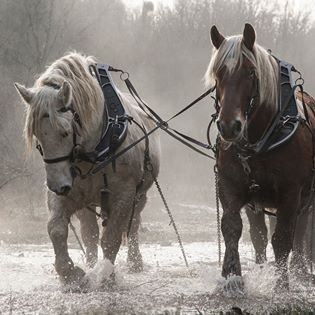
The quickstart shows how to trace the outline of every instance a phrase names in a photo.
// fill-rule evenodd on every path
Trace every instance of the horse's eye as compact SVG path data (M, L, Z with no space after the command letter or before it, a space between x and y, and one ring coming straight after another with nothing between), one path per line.
M65 131L65 132L62 133L62 137L64 138L68 137L69 133Z
M63 107L59 109L58 112L64 113L68 111L69 109L65 107Z
M255 70L251 70L249 73L248 77L250 78L248 79L253 79L255 76Z
M48 113L44 113L42 117L45 118L49 118L49 114Z

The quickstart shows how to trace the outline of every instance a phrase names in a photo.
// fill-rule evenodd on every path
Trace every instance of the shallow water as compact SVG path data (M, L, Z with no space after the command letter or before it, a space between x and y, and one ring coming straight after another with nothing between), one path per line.
M262 313L266 314L285 309L285 313L295 309L307 311L314 310L315 296L314 287L301 285L291 281L292 292L275 294L273 289L275 282L274 268L270 265L256 266L253 262L253 251L251 245L241 244L240 248L244 278L245 294L236 296L225 292L223 288L226 283L220 276L220 269L217 264L217 244L208 242L185 243L185 248L190 265L189 271L185 266L178 245L174 243L166 246L147 244L141 246L143 257L145 264L144 272L137 274L129 274L126 259L126 248L122 248L119 254L115 268L117 282L113 289L99 289L100 278L108 268L112 268L109 264L100 263L92 270L88 271L92 287L88 293L62 293L53 265L54 257L52 247L48 245L14 245L0 244L0 314L201 314L214 314L227 311L233 307L237 307L252 314ZM80 251L76 249L70 249L70 254L74 262L84 268L84 260ZM270 247L268 251L271 257Z

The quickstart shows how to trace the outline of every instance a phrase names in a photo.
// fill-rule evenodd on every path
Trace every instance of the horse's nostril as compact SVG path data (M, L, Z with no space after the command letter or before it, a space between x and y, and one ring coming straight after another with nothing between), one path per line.
M242 122L241 120L231 120L227 121L223 120L218 120L217 122L217 126L218 130L222 137L226 140L233 141L240 136L243 127Z
M242 129L242 125L241 121L237 120L234 122L234 128L235 132L239 133L239 131L240 133Z
M62 195L66 195L70 192L71 188L71 186L69 185L65 185L61 187L60 190L60 194Z

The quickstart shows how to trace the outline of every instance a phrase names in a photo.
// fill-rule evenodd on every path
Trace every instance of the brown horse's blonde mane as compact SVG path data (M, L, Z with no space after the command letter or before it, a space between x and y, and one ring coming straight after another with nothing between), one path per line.
M234 36L228 37L222 42L218 50L214 48L207 71L205 75L205 82L207 86L212 86L215 84L218 72L225 66L227 72L230 73L237 70L242 65L244 57L248 59L254 67L256 76L257 76L259 83L259 90L260 104L264 103L270 106L277 106L278 88L278 66L275 60L264 48L257 44L255 44L252 52L242 43L243 36L241 35Z
M72 91L71 96L71 105L74 111L78 113L81 121L82 127L81 132L83 137L88 135L89 131L89 126L93 126L97 125L101 122L104 100L102 91L98 82L94 76L92 76L89 70L89 65L94 64L96 60L92 57L88 57L75 52L72 52L57 60L48 67L44 73L40 75L36 81L32 90L34 94L34 98L31 105L27 107L26 119L24 131L26 141L30 146L35 132L43 113L48 113L51 121L58 129L65 129L69 128L69 122L60 115L57 110L53 101L59 89L65 80L69 83Z

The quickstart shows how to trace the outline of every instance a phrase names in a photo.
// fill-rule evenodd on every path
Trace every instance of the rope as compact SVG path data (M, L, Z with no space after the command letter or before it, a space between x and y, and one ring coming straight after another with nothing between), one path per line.
M216 209L217 229L217 233L218 251L218 263L220 268L222 263L221 260L222 253L221 244L221 233L220 228L221 230L220 219L220 205L219 201L218 182L218 174L217 165L214 166L215 180L215 191L216 205Z

